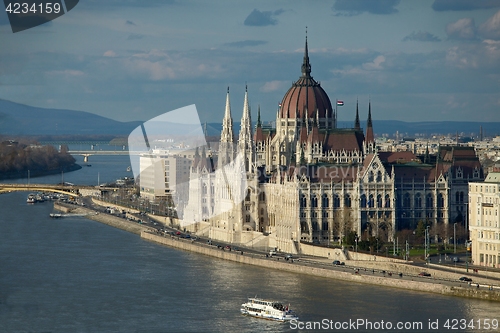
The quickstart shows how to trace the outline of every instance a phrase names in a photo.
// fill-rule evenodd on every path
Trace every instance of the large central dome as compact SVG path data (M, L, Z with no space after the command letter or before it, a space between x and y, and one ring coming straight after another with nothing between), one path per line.
M329 98L325 91L321 88L320 84L314 80L310 74L311 72L311 67L309 61L308 53L307 36L306 38L304 59L302 66L302 75L292 86L287 92L283 98L279 112L280 118L300 118L304 117L307 109L307 118L316 118L316 113L318 110L319 118L331 118L332 114L332 106Z

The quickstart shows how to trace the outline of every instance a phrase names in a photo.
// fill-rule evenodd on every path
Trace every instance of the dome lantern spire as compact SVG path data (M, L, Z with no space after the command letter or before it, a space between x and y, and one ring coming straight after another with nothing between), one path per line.
M311 66L309 60L308 51L307 32L307 26L306 28L306 32L305 47L303 63L301 68L302 72L302 77L310 77L311 70Z

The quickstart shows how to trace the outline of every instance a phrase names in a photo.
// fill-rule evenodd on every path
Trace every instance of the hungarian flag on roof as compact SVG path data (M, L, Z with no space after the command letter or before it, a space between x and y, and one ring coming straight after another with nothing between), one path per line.
M337 100L336 105L339 106L344 106L344 102L341 100Z

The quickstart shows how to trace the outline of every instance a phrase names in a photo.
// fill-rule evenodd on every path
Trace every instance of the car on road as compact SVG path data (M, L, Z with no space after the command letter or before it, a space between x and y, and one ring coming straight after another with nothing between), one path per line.
M277 251L275 250L270 250L269 252L269 256L272 256L277 254Z
M472 279L468 277L464 276L463 276L459 278L459 281L466 282L472 282Z
M345 265L345 263L338 260L335 260L331 263L334 265Z
M286 254L285 257L285 259L292 259L293 258L292 254Z
M430 273L426 272L421 272L420 271L419 276L426 277L430 277L431 275Z

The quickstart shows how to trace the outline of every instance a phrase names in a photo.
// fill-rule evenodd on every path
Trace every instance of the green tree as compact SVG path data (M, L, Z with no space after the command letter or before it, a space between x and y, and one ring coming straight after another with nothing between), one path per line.
M343 243L346 245L354 245L356 241L357 235L358 234L354 231L350 231L345 237L344 235Z

